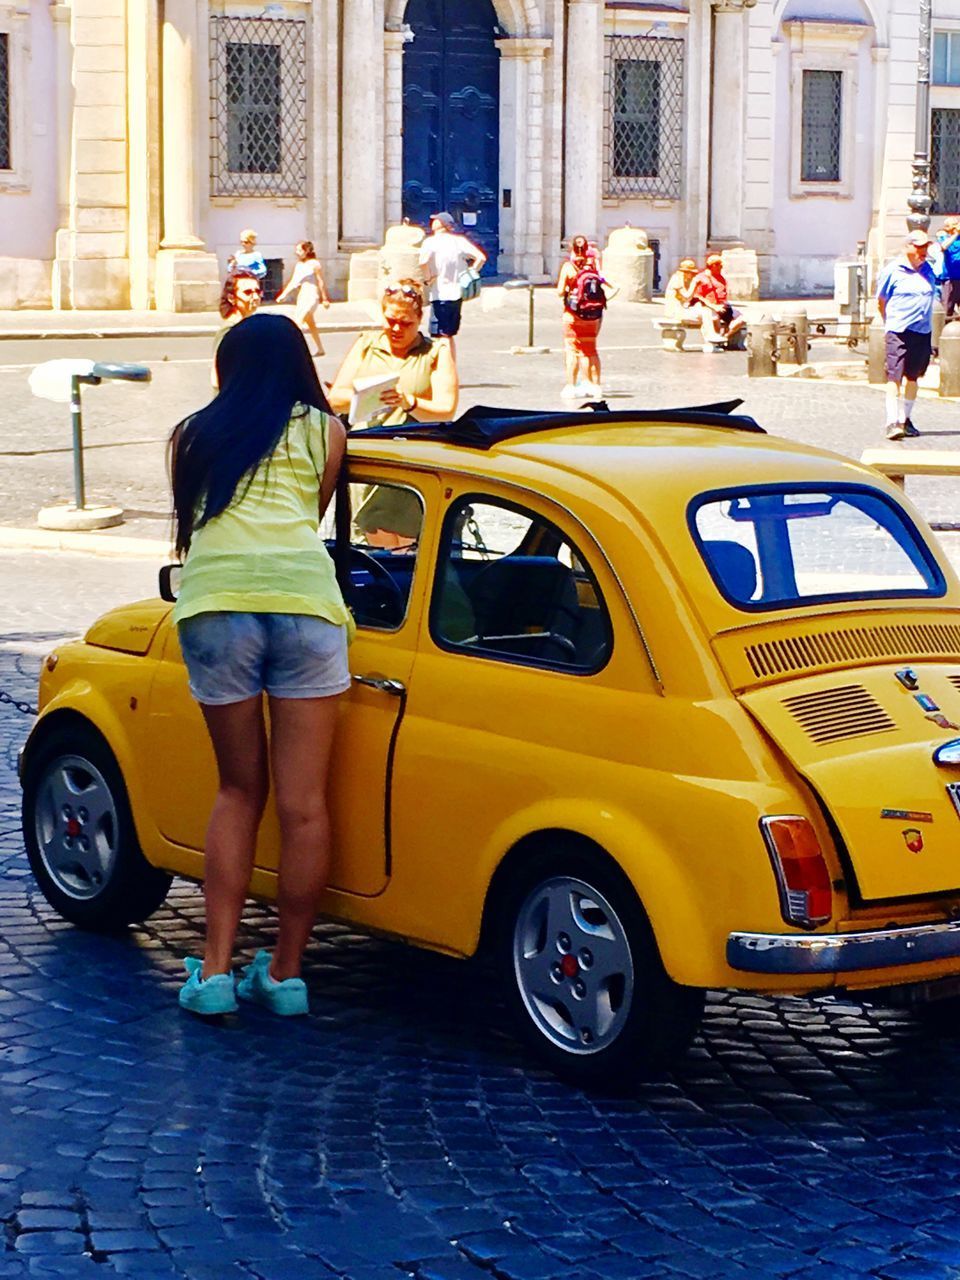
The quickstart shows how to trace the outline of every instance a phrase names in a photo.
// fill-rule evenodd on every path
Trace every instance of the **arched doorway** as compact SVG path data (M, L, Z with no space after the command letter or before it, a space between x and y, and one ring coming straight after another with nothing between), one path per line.
M499 30L492 0L409 0L404 16L415 37L404 49L403 96L403 215L425 227L431 214L446 208L462 223L465 233L483 248L488 257L487 273L496 273L499 242L499 53L494 42Z

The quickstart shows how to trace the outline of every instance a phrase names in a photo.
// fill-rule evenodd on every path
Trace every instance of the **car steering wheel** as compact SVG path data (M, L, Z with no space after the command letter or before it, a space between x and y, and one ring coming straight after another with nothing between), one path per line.
M373 556L361 548L354 546L350 546L350 563L368 572L383 593L380 612L394 616L397 622L402 620L406 606L406 600L404 594L388 570Z

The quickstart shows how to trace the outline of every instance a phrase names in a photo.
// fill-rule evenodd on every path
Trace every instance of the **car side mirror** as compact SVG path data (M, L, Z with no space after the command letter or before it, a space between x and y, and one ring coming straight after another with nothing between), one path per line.
M180 563L162 565L159 571L159 596L166 602L175 603L178 598L182 568Z

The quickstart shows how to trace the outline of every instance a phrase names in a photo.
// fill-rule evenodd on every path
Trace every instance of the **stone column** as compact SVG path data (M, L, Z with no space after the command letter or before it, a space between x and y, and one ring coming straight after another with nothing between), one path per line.
M165 0L161 42L162 114L163 159L162 170L162 238L156 264L156 299L158 310L185 311L215 309L219 294L219 276L216 256L205 252L198 232L199 216L195 154L197 49L199 8L195 0Z
M338 0L315 0L310 9L310 35L313 72L309 98L310 192L310 218L307 237L312 239L322 262L328 288L338 297L344 288L344 270L338 255L340 198L339 187L339 25Z
M501 259L501 269L528 277L541 278L544 272L543 237L544 215L544 58L553 43L549 39L515 38L495 41L501 54L501 130L500 147L501 187L512 191L511 210L501 210L501 234L506 250Z
M595 238L599 232L603 172L603 81L603 4L598 0L569 0L566 39L564 193L563 235L567 239L578 233Z
M69 175L58 196L66 201L64 225L57 231L53 283L53 305L62 308L91 309L123 308L129 305L129 283L127 227L127 163L125 23L124 0L74 0L70 8L70 52L68 81L73 87L70 115ZM68 55L61 41L58 51L62 66ZM66 131L65 116L60 125Z
M70 35L70 5L63 3L51 3L50 14L53 23L57 80L57 105L56 122L58 226L65 227L69 216L70 194L72 167L72 126L73 104L72 69L72 49Z
M341 161L341 243L344 250L353 251L380 247L384 232L384 137L384 47L383 0L347 0L342 11Z
M744 94L746 90L746 22L743 0L712 0L714 15L711 79L713 92L710 147L711 161L709 234L710 241L738 243L742 234L742 210L744 154Z
M415 37L407 26L396 30L384 31L385 94L385 163L384 172L385 216L387 225L401 223L402 217L403 98L403 47Z
M72 177L74 170L73 139L73 56L70 27L71 7L64 3L52 3L49 8L54 28L56 70L57 118L56 137L58 228L55 239L55 249L51 284L52 306L55 310L69 308L69 268L67 264L70 248L70 218Z
M133 309L144 310L151 308L153 294L153 262L159 241L160 149L159 77L159 0L127 0L128 129L130 141L129 156L129 224L130 304Z

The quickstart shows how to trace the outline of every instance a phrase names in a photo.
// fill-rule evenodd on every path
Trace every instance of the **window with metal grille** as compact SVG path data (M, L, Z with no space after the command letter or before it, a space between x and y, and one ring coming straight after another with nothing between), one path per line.
M211 14L211 188L213 195L300 196L306 195L307 167L306 124L306 24L299 20L227 17Z
M11 159L10 82L9 33L0 33L0 169L10 169L12 165Z
M934 109L931 118L931 191L933 198L932 213L956 213L960 208L960 109Z
M953 32L939 31L934 33L933 48L932 82L937 85L960 86L960 31Z
M684 79L684 43L681 39L619 35L606 37L605 85L604 193L609 196L638 194L677 199L681 192Z
M807 182L837 182L841 179L840 164L842 136L842 114L843 72L836 70L804 70L802 89L801 166L801 180Z

